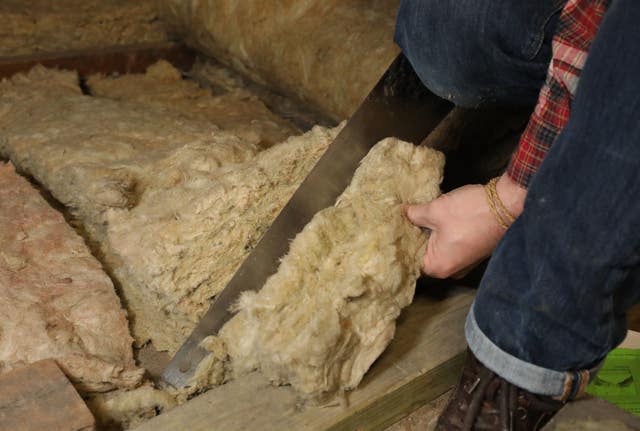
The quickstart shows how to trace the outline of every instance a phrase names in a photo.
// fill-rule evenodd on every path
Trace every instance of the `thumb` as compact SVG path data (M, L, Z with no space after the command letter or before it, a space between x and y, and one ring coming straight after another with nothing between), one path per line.
M404 208L406 214L411 223L419 227L423 227L432 229L435 228L435 221L432 214L431 203L423 203L425 204L411 205L405 205Z

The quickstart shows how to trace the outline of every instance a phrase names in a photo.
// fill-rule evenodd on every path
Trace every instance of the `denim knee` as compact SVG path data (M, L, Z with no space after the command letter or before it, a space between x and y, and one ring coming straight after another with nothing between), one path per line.
M544 81L551 56L551 41L559 13L566 0L537 0L533 1L511 0L402 0L397 17L395 39L425 85L435 93L452 101L459 106L472 107L484 104L523 105L533 104Z

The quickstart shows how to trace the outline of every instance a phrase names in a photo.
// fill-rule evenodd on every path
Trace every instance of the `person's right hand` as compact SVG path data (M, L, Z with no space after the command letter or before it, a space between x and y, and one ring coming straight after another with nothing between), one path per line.
M480 185L467 185L443 195L430 203L406 206L406 213L409 219L414 225L430 229L431 233L423 263L423 270L427 275L438 278L461 277L482 260L490 255L505 232L493 215L487 203L484 187ZM526 195L526 190L513 181L505 173L498 182L497 191L502 201L512 214L517 217L521 213Z

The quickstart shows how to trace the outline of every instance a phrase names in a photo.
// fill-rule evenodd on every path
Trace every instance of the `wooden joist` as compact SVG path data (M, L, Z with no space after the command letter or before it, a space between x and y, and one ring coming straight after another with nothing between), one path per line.
M0 378L0 431L85 431L94 430L95 420L86 405L67 378L52 359L46 359L4 374Z
M348 394L344 403L321 407L302 407L294 391L288 387L276 387L269 385L259 373L253 373L211 390L166 413L155 418L139 427L137 431L157 431L187 429L194 431L215 430L233 431L246 430L381 430L448 390L456 383L463 363L465 344L463 329L465 317L473 297L473 290L462 288L456 288L449 291L446 298L437 300L418 294L412 305L405 310L399 321L396 336L388 348L369 371L358 389Z
M170 42L153 43L96 48L92 49L9 57L0 57L0 79L8 77L20 72L26 72L39 63L44 66L78 71L81 76L96 73L140 73L145 71L147 67L160 59L165 59L181 70L189 70L195 59L195 53L183 45Z

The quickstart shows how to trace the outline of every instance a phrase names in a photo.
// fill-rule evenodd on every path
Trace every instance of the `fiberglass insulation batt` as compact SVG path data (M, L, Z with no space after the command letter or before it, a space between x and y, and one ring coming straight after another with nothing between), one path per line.
M352 114L375 84L399 51L393 40L394 24L398 0L211 0L160 0L160 14L188 44L246 74L256 81L281 90L320 109L337 120L345 119Z
M46 358L54 358L81 393L109 391L118 388L133 388L141 382L144 370L136 367L133 357L132 339L129 334L126 316L111 282L80 237L66 222L61 214L49 206L43 197L22 177L15 173L13 166L0 162L0 374Z

